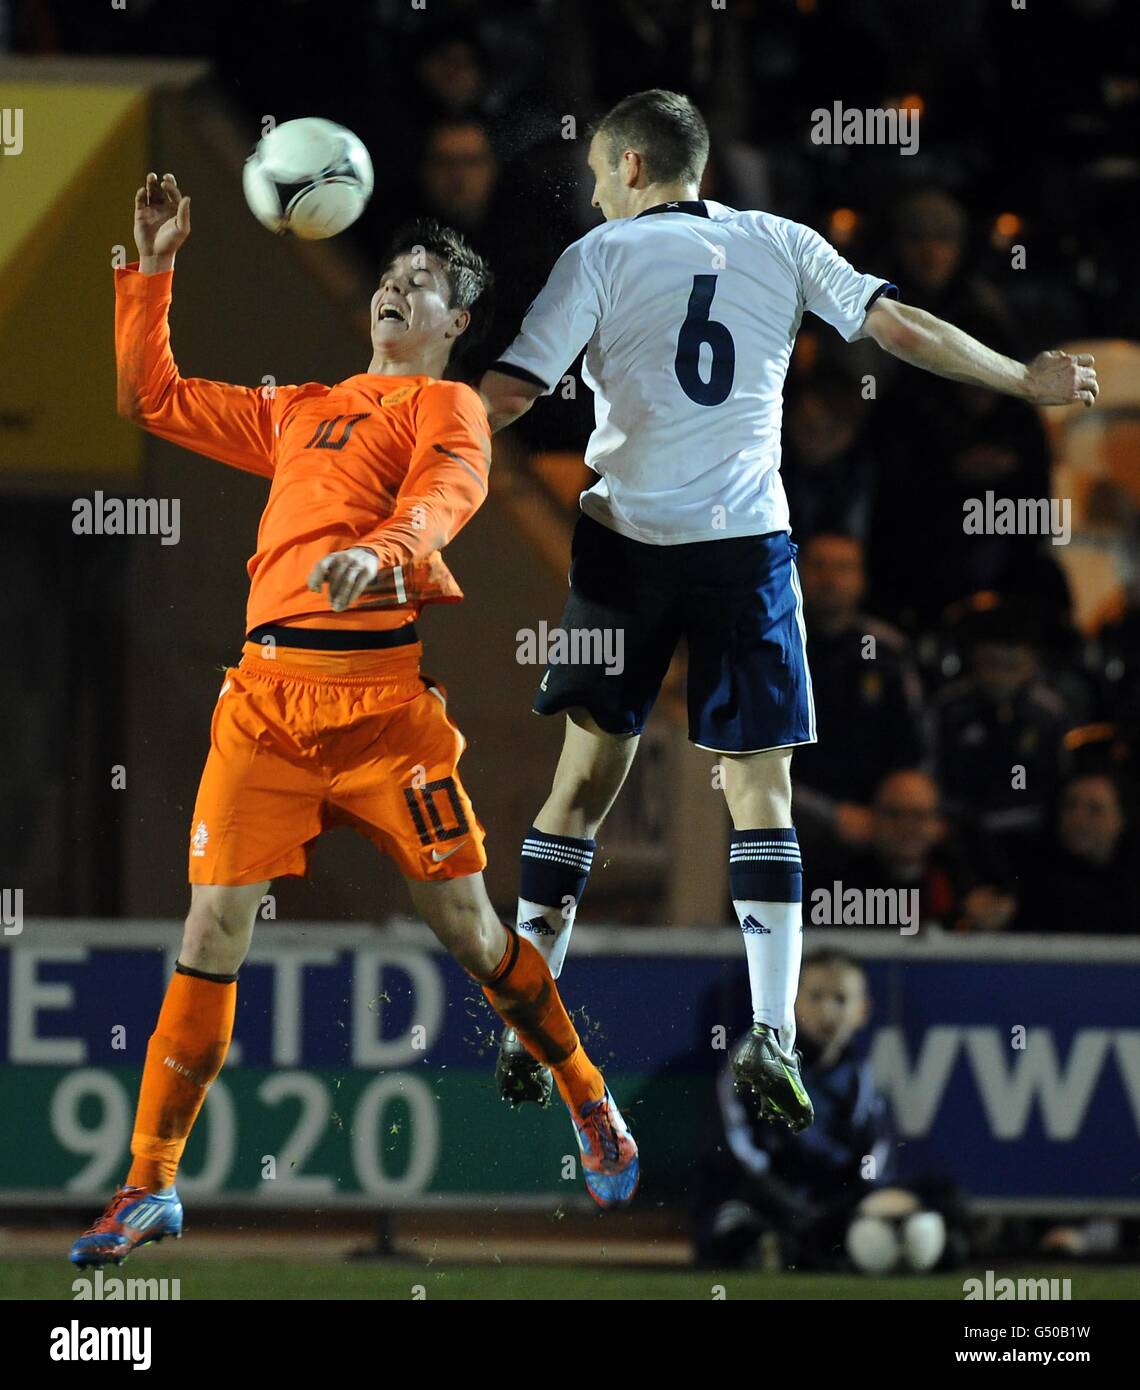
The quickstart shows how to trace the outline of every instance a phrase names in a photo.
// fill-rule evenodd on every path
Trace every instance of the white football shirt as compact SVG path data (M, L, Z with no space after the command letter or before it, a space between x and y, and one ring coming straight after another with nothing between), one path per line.
M584 345L583 379L595 394L595 425L584 460L600 477L580 498L583 512L625 536L652 544L673 544L790 530L788 508L779 474L783 384L803 312L818 314L849 342L861 337L866 310L880 293L898 294L893 284L858 272L819 234L802 224L761 211L740 211L706 200L668 204L598 226L565 250L525 316L518 336L495 367L542 385L551 395Z

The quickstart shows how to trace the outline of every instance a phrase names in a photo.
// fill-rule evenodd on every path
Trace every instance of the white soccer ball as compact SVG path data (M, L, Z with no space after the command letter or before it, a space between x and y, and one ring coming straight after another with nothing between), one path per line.
M863 1273L878 1275L888 1273L897 1266L902 1252L895 1222L879 1217L857 1216L847 1230L845 1244L847 1253L855 1267Z
M918 1272L925 1272L933 1269L941 1257L946 1244L946 1232L944 1220L940 1213L933 1211L920 1211L906 1218L902 1224L902 1243L905 1262L909 1268Z
M281 235L291 234L306 240L324 239L342 232L360 216L373 190L373 166L367 149L356 135L333 121L312 117L283 122L263 137L246 162L243 171L243 187L248 207L264 226Z

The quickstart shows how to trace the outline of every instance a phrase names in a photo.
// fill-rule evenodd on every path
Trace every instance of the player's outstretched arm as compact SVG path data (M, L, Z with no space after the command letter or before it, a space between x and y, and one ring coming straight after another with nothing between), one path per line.
M863 332L896 358L940 376L1011 395L1036 405L1065 405L1081 402L1090 407L1095 403L1099 389L1092 354L1071 355L1060 351L1043 352L1026 365L999 354L955 326L913 306L882 298L873 304L864 321Z
M159 178L150 172L134 199L134 235L139 254L138 268L116 269L115 341L117 372L117 406L119 414L151 433L193 451L244 470L271 478L275 468L276 427L286 406L304 387L253 388L181 376L171 352L168 313L171 306L174 256L190 235L190 199L182 194L172 173Z
M515 376L490 369L479 380L477 387L487 413L492 432L496 432L522 416L544 390L540 385L525 381Z

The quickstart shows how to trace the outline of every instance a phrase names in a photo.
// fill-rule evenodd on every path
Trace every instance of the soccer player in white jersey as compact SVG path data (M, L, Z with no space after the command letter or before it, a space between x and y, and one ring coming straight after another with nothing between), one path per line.
M536 712L566 714L565 741L550 794L524 841L517 925L559 975L592 860L596 834L623 783L678 640L687 639L689 739L719 756L733 827L729 849L731 892L744 937L755 1024L732 1052L738 1085L755 1093L763 1114L798 1131L813 1117L794 1046L794 1008L802 947L802 868L791 813L791 750L817 739L798 579L779 464L783 383L802 316L813 312L850 341L866 337L915 367L1039 404L1094 403L1098 391L1092 357L1044 352L1027 365L999 355L946 322L900 302L893 284L856 271L818 232L762 211L738 211L698 197L709 141L702 116L685 96L655 89L624 98L602 119L592 136L587 160L596 183L592 202L607 220L564 251L527 313L515 342L479 383L494 428L501 428L553 390L585 345L583 378L595 394L596 424L584 457L599 479L582 494L562 629L622 629L625 669L613 675L602 665L548 665L535 702ZM507 1099L542 1099L550 1081L507 1032L499 1053L498 1084Z

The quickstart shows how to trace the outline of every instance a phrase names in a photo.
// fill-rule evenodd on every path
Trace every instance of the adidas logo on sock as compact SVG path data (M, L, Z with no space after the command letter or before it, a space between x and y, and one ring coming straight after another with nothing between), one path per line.
M772 934L771 929L761 923L750 914L746 915L741 925L742 932L746 934Z
M525 921L519 924L517 930L522 931L527 931L539 936L555 935L555 929L541 917L536 917Z

